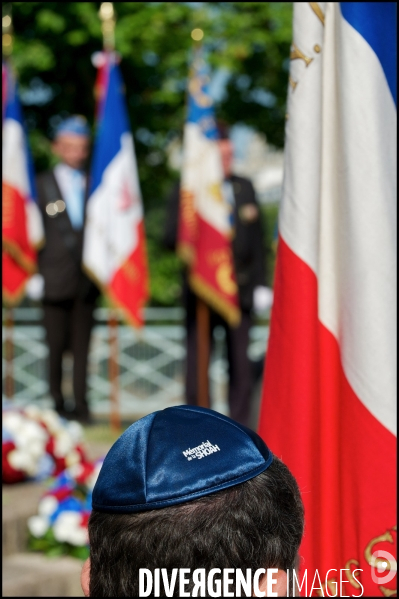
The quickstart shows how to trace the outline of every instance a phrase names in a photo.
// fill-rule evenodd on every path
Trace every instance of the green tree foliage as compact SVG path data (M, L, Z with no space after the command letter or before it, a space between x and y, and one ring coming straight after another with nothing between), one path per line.
M213 69L227 68L229 77L226 92L217 105L217 113L228 122L247 124L266 134L269 143L281 148L283 143L289 48L291 40L292 3L278 2L214 2L210 3L150 2L114 2L116 17L116 49L122 57L121 68L124 79L131 124L135 140L140 179L145 207L153 305L173 305L179 299L179 263L176 257L162 248L162 236L165 219L166 199L172 184L178 175L168 167L166 150L171 140L181 135L184 122L187 77L193 44L190 33L196 26L204 30L204 46L209 50L209 61ZM37 171L47 168L52 164L49 140L60 119L72 113L84 114L93 125L95 69L91 62L91 55L102 48L101 23L98 16L99 2L12 2L14 45L12 61L19 78L25 114ZM270 246L271 238L265 241Z

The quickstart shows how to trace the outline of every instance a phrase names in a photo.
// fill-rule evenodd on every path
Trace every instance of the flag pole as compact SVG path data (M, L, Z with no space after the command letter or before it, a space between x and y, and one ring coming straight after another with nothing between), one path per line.
M115 48L115 15L113 6L113 2L102 2L100 6L99 12L99 16L102 22L103 46L105 51L112 52Z
M12 399L14 395L13 359L13 309L10 307L6 307L5 314L5 358L6 362L5 367L5 394L8 399ZM3 55L7 57L11 55L13 46L12 31L13 33L12 23L11 4L7 4L4 8L2 20L2 49Z
M6 362L5 375L5 394L8 399L12 399L14 395L13 361L13 311L11 307L6 308L5 325L5 356Z
M121 422L119 400L119 374L118 351L118 317L115 308L110 307L108 319L109 341L109 359L108 368L110 384L110 411L109 420L111 430L117 433L121 431ZM114 51L115 45L115 37L114 33L115 25L115 18L113 4L112 2L104 2L100 4L99 15L102 22L103 43L104 51L109 52Z
M210 348L210 309L203 299L197 296L196 313L197 349L197 404L201 407L210 408L209 387L209 370ZM191 32L191 36L194 42L194 51L197 56L198 54L204 34L201 29L197 28Z
M209 306L201 298L197 296L196 317L197 341L197 402L200 407L210 408L209 393L209 376L208 376L210 352L210 313Z
M119 375L118 352L118 322L115 308L110 308L108 323L109 333L109 346L110 350L108 367L110 384L110 427L112 431L119 432L121 428L121 421L119 405Z

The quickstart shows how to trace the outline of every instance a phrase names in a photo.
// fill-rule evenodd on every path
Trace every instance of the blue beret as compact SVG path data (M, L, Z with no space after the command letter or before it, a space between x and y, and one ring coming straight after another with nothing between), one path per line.
M62 134L72 134L86 137L90 137L90 129L85 118L80 115L74 115L62 121L55 131L55 137L56 137Z
M231 487L255 477L268 468L274 457L260 437L254 432L213 410L189 406L178 406L155 412L139 420L130 426L112 446L105 459L93 491L92 505L95 510L113 513L131 513L167 507L185 502Z

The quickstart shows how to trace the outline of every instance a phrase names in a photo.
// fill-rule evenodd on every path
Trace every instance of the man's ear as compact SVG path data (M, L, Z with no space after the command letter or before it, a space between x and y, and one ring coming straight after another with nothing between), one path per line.
M89 558L84 562L81 574L81 586L85 597L89 597L90 577L90 558Z
M285 597L287 596L287 571L275 568L266 570L266 574L260 579L259 584L259 589L260 593L264 592L266 597L278 596Z

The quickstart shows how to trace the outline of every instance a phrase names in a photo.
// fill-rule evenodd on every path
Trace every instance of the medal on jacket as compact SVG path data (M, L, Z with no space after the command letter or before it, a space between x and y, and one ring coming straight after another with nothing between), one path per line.
M239 216L242 222L250 223L255 221L258 217L259 213L258 207L254 204L249 203L242 205L239 209Z
M66 209L66 205L64 201L60 199L59 199L54 202L51 202L46 205L46 212L48 216L53 217L54 217L61 213Z

